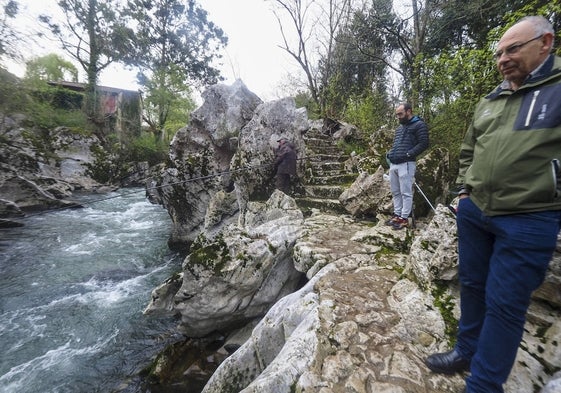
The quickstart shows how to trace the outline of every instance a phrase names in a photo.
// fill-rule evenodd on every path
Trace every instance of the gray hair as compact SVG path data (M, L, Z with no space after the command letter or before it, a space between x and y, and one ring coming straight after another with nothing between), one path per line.
M516 24L523 22L529 22L532 26L535 32L536 36L544 35L544 34L548 33L552 34L555 39L554 29L552 25L549 20L542 16L536 15L531 16L526 16L519 20ZM552 45L553 47L554 42L553 40Z

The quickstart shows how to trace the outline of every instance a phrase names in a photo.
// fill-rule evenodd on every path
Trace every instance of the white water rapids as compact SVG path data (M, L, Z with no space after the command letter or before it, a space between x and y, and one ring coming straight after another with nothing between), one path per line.
M180 268L180 258L168 250L167 241L171 222L165 210L146 201L143 189L126 189L109 195L119 197L93 202L108 195L93 195L81 198L85 208L51 212L25 218L23 227L0 230L0 393L91 392L144 392L139 380L134 377L139 370L149 364L154 355L173 339L168 332L173 330L174 321L148 318L141 313L149 301L151 290Z

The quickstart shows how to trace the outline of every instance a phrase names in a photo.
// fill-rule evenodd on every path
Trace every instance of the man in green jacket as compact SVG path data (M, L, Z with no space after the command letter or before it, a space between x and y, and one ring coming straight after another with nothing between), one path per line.
M521 339L532 292L542 283L556 244L561 222L561 59L551 54L554 38L553 27L544 17L533 16L522 19L506 31L498 43L495 59L504 80L493 92L480 101L461 148L458 182L460 186L457 218L461 315L456 345L452 351L430 355L425 362L432 371L449 374L464 371L472 372L466 379L466 393L501 393L512 368Z

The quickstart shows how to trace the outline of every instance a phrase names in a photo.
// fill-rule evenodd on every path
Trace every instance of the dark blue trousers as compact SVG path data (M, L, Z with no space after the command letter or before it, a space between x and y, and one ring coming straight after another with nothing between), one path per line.
M503 393L503 385L510 374L523 333L525 318L532 292L543 282L548 265L555 249L561 221L561 211L552 211L487 217L468 197L459 201L457 220L459 248L459 277L461 285L460 300L461 315L456 349L460 354L471 361L471 375L466 379L467 393Z

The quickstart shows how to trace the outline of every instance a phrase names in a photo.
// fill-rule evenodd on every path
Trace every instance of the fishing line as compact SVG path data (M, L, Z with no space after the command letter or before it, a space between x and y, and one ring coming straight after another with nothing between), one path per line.
M70 209L83 208L101 202L143 192L147 192L153 190L187 183L195 181L205 180L221 176L242 172L248 172L251 170L261 169L274 166L276 164L264 164L256 166L249 166L225 171L197 177L162 185L156 186L146 187L140 190L130 191L126 191L119 194L100 198L83 203L79 202L73 204L27 214L23 217L17 217L9 220L22 219L37 216L44 214ZM297 161L308 160L316 157L305 157L303 158L297 158ZM140 180L139 182L145 182L153 177L148 177Z

